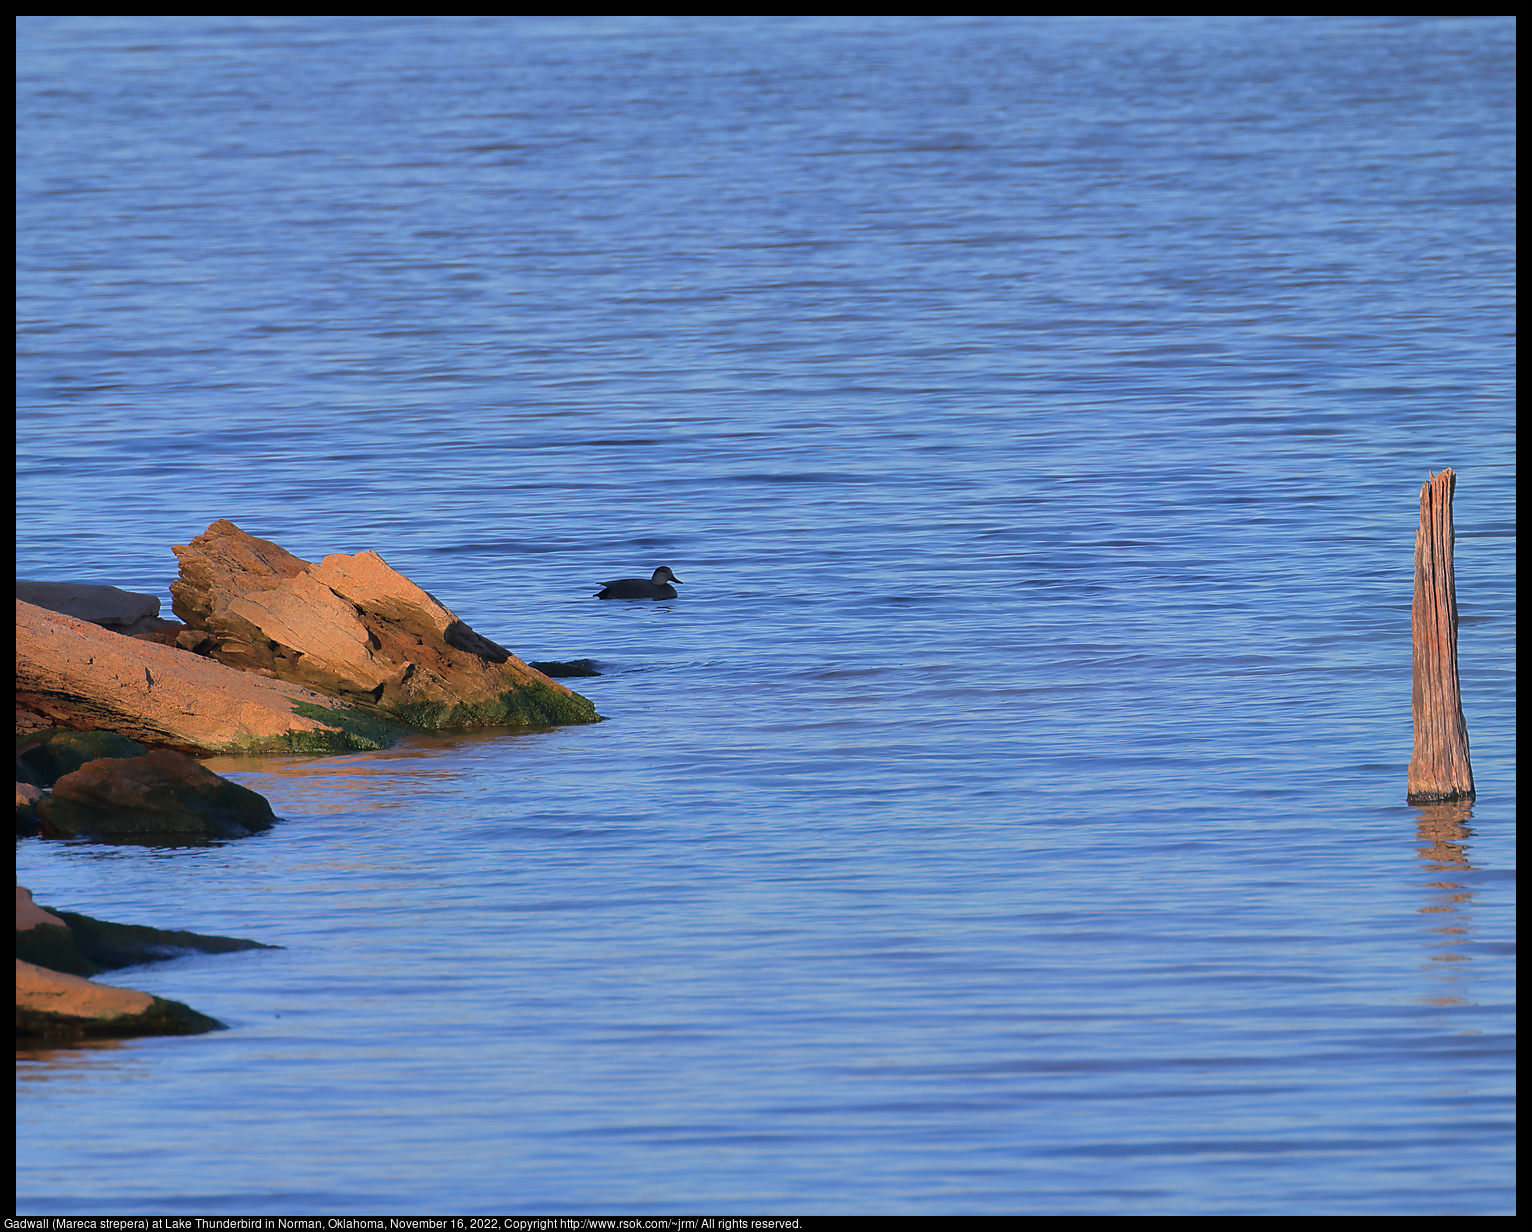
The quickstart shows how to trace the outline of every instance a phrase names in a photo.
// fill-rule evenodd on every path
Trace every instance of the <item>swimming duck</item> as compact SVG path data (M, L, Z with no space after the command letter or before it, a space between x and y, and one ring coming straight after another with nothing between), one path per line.
M603 589L594 595L599 599L635 599L644 598L656 600L677 598L679 594L669 582L681 583L668 566L660 566L654 572L651 580L628 578L607 582Z

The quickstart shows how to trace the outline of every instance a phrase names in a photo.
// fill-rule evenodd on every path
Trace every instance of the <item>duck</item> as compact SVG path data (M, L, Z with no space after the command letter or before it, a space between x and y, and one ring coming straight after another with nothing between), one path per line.
M683 583L668 566L660 566L653 571L652 579L628 578L609 581L594 597L605 600L612 599L672 599L678 597L678 593L670 583Z

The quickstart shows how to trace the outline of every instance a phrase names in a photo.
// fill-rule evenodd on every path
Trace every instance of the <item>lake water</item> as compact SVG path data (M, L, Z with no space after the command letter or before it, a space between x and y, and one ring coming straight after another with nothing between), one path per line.
M188 1002L231 1030L19 1057L17 1211L32 1214L1510 1214L1514 1209L1514 798L1513 21L1394 18L908 19L35 16L19 18L19 573L169 594L172 552L221 516L306 558L371 549L523 659L595 658L598 726L428 735L381 754L210 762L268 797L285 824L248 840L181 851L22 839L18 878L44 903L116 920L252 938L286 949L179 960L108 979ZM1461 676L1479 795L1472 809L1409 809L1412 552L1421 482L1455 468ZM596 602L598 585L668 564L684 581L673 603Z

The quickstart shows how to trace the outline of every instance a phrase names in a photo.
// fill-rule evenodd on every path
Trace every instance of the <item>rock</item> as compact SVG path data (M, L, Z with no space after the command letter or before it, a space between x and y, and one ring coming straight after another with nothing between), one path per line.
M594 660L586 658L563 662L555 661L533 661L528 665L550 677L568 678L573 677L596 677L601 675Z
M223 953L254 949L281 949L249 940L106 922L71 912L52 912L34 903L30 890L17 886L17 957L36 965L70 974L89 976L107 970L162 961L190 953Z
M67 922L34 903L30 890L18 885L16 889L16 958L55 971L85 977L96 974L103 968L90 960L82 953Z
M51 729L54 725L49 719L35 711L18 704L16 708L16 731L17 735L29 734L33 732Z
M18 779L50 788L61 777L92 761L102 758L129 758L141 756L149 751L145 746L114 732L90 732L61 729L51 730L17 738Z
M54 913L68 928L81 954L90 961L107 970L169 960L190 953L220 954L255 949L280 949L285 948L243 939L103 921L72 912L59 910Z
M62 919L36 904L30 890L17 884L16 891L16 930L21 933L41 925L68 927Z
M210 655L213 648L217 643L217 639L212 635L199 630L192 630L183 626L175 637L175 645L179 648L195 654Z
M37 811L46 825L58 833L150 837L195 835L220 838L243 837L272 827L276 820L268 802L257 793L209 771L189 756L169 750L160 750L129 759L107 757L93 761L58 779L50 796L41 801Z
M79 976L57 972L17 959L16 1033L18 1040L71 1039L86 1037L125 1037L149 1035L191 1034L224 1029L224 1025L181 1004L133 990L97 984Z
M154 629L134 634L134 639L161 645L174 646L176 635L187 627L179 622L164 622Z
M161 605L157 596L121 590L107 585L67 582L52 582L17 579L17 598L32 605L120 631L145 627L144 621L157 621Z
M334 699L284 682L264 679L183 651L111 633L95 625L18 601L16 677L17 703L69 729L113 731L145 744L215 752L329 752L387 747L401 734L399 728L340 704Z
M157 617L147 617L130 625L118 627L108 626L113 631L131 637L142 637L169 630L177 630L184 627L179 622L163 620Z
M213 659L248 671L265 673L342 699L360 709L420 728L581 723L599 721L590 701L535 670L507 650L473 631L435 598L389 567L375 552L330 555L314 565L221 519L189 544L172 548L180 561L180 579L170 585L175 613L189 626L216 636Z
M179 622L164 622L159 628L134 635L139 639L177 648L196 654L208 655L218 640L212 635L199 630L194 630Z
M223 1028L222 1024L179 1003L132 990L93 983L86 977L111 968L145 964L192 952L217 953L258 948L278 948L247 940L108 923L69 912L54 913L34 902L30 890L18 885L16 899L17 959L17 1036L26 1040L197 1033Z
M34 784L18 781L16 785L16 829L17 837L35 837L42 833L42 822L37 810L39 802L47 794L43 788Z

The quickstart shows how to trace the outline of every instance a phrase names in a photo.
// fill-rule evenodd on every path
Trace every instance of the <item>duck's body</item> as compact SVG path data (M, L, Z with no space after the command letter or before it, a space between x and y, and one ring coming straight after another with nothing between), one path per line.
M670 583L681 583L681 579L677 578L668 566L661 566L654 571L651 579L621 579L608 582L595 596L599 599L675 599L679 594Z

